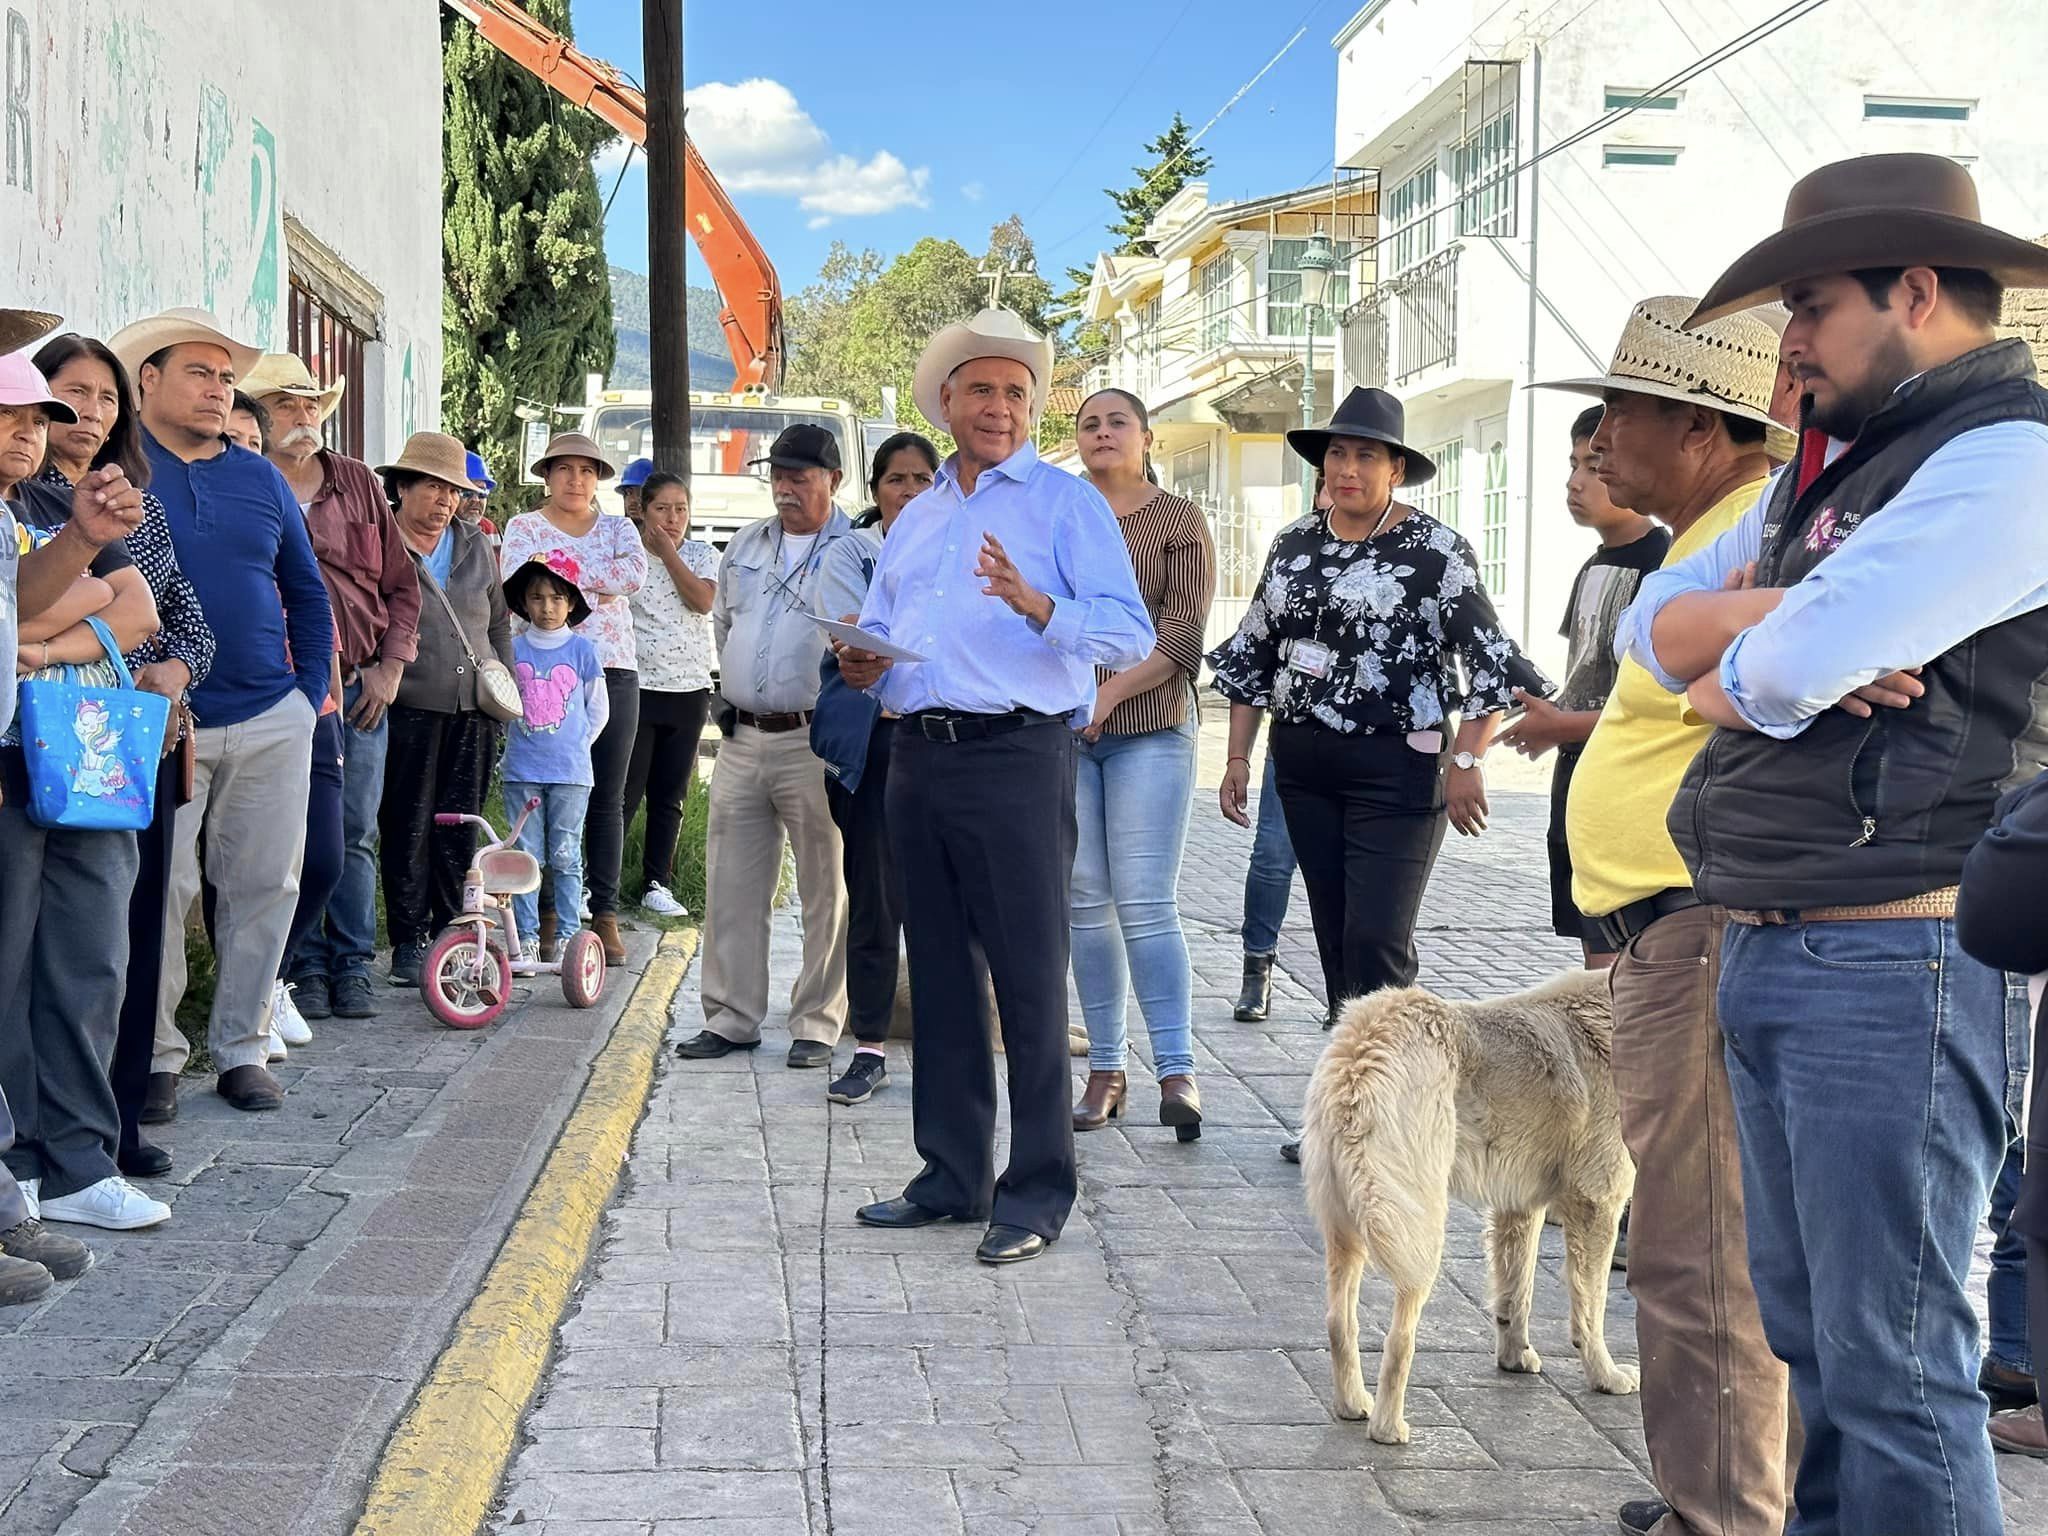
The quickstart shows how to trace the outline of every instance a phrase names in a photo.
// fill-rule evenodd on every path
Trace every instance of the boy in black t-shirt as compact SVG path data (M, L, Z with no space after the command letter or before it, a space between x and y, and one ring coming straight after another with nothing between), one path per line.
M1602 542L1576 575L1561 631L1569 644L1566 681L1553 701L1521 693L1522 713L1500 738L1502 744L1534 760L1557 748L1547 842L1551 875L1553 929L1559 936L1579 940L1587 967L1604 968L1614 959L1595 929L1579 912L1572 898L1572 868L1565 830L1565 810L1572 774L1615 681L1618 665L1612 645L1618 619L1633 600L1642 578L1660 567L1669 549L1669 534L1648 518L1613 505L1598 475L1590 441L1605 408L1595 405L1573 422L1566 502L1572 521L1596 533Z

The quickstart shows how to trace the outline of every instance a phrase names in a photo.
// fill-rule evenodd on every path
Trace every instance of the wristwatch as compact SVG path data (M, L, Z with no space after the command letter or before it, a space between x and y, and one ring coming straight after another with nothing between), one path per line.
M1455 767L1462 770L1474 769L1480 765L1481 758L1468 750L1459 750L1452 755L1452 762Z

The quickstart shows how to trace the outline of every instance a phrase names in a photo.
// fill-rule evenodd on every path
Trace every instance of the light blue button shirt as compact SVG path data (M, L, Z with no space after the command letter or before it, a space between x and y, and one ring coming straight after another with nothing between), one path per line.
M2010 420L1962 433L1931 454L1894 497L1843 540L1838 549L1789 590L1774 612L1738 636L1723 655L1718 679L1740 716L1762 734L1789 740L1848 693L1891 673L1926 664L1980 631L2048 605L2048 518L2042 511L2043 486L2048 486L2048 425ZM1671 693L1688 685L1661 665L1652 644L1652 628L1664 605L1683 594L1722 591L1729 573L1759 557L1764 516L1778 482L1774 476L1756 506L1722 536L1682 562L1648 576L1616 631L1616 653L1637 660Z
M1156 640L1115 514L1097 490L1078 477L1043 463L1029 443L1001 464L982 471L971 494L961 493L955 456L940 469L931 488L907 505L889 534L861 615L861 626L929 659L890 667L873 690L887 709L900 715L930 708L998 714L1021 708L1071 717L1080 726L1093 711L1096 666L1121 671L1149 656ZM976 570L985 534L994 534L1029 585L1053 599L1053 617L1042 631L984 588Z

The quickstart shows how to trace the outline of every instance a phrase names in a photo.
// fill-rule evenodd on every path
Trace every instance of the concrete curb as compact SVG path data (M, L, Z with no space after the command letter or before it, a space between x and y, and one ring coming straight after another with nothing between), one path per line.
M549 1359L553 1335L595 1239L601 1216L613 1193L650 1090L654 1068L668 1030L670 1007L697 946L696 929L665 934L592 1068L586 1086L522 1206L501 1250L385 1449L354 1536L458 1536L478 1530L487 1515L528 1406Z

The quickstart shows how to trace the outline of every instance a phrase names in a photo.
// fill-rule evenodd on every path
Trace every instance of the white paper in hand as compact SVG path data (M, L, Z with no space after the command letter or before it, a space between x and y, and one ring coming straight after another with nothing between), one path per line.
M928 659L922 654L894 644L855 625L828 619L814 617L813 622L828 636L845 644L896 662L921 662Z

